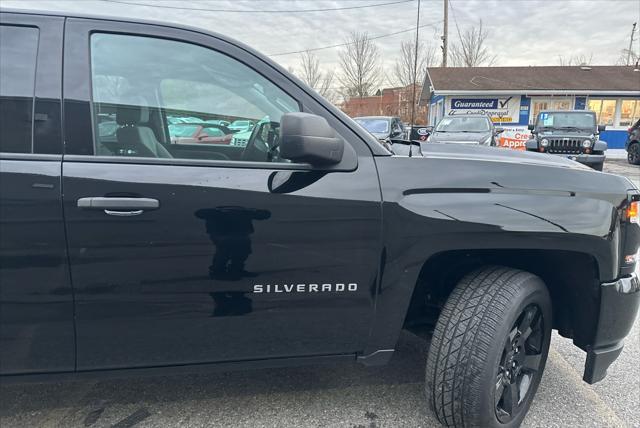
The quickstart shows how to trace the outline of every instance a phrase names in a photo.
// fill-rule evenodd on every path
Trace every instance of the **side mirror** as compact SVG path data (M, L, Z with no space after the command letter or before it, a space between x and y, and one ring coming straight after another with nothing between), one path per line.
M604 132L606 129L606 125L598 125L597 129L599 133Z
M403 135L403 132L400 130L393 130L390 136L391 138L395 138Z
M535 127L535 125L531 124L528 125L528 130L530 131L534 131Z
M426 130L429 134L433 133L434 129L434 126L428 126L424 128L426 129Z
M323 117L306 113L287 113L282 116L280 127L280 156L286 159L313 164L335 164L341 162L344 151L344 141L339 137Z
M495 133L498 134L500 134L504 132L505 130L504 128L500 127L496 127L495 129Z

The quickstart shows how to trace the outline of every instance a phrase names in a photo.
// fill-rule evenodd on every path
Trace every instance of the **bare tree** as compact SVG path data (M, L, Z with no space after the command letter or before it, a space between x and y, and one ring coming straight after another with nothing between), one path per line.
M632 66L636 64L640 61L640 53L637 53L632 50L627 49L623 49L620 54L620 56L617 62L617 65L628 65Z
M577 54L566 57L559 55L558 60L559 58L559 66L571 66L590 65L593 61L593 52L588 55L584 54Z
M347 45L339 54L339 61L341 73L337 78L344 90L343 97L358 97L360 98L368 96L373 92L382 79L379 50L373 41L370 40L367 33L352 32L346 41Z
M323 73L320 69L320 62L316 55L309 51L306 51L300 55L300 67L301 71L299 77L308 85L318 92L318 93L331 102L335 100L335 95L332 89L332 84L334 79L334 75L333 71L328 71Z
M459 34L460 40L451 46L450 50L450 54L452 62L455 66L464 67L490 66L494 64L497 57L491 53L487 46L487 40L490 35L489 31L483 27L483 23L480 19L478 26L474 26L465 30L463 33Z
M393 70L393 83L405 87L413 84L414 78L414 73L415 55L416 49L415 42L411 41L402 41L400 55L396 61ZM416 80L417 85L422 85L424 81L427 67L434 66L439 62L436 56L436 48L431 45L425 45L420 42L417 49L418 53Z

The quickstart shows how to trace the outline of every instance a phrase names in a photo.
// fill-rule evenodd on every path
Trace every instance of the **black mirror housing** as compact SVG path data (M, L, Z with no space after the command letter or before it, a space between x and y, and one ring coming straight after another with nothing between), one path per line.
M535 127L535 125L531 124L528 125L528 130L530 131L534 131Z
M504 128L500 127L496 127L495 129L495 133L498 134L502 133L506 130Z
M597 129L599 133L602 132L604 132L606 129L606 125L598 125Z
M280 156L286 159L299 162L306 162L312 164L336 164L341 161L344 153L344 142L335 132L323 117L307 113L287 113L282 116L280 127Z

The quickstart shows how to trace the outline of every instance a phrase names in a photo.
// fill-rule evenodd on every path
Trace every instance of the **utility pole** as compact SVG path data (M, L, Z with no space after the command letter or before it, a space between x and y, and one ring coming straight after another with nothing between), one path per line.
M442 49L443 52L442 67L447 67L448 47L448 0L444 0L444 22L443 35L441 38L443 42Z
M420 0L418 0L417 10L416 31L416 35L414 51L414 60L413 79L413 83L411 103L411 107L410 126L413 128L415 120L416 91L417 79L417 70L419 50L419 40L420 6ZM412 157L412 145L410 141L409 147L409 157ZM410 134L408 139L410 140Z
M634 36L636 29L637 24L635 21L632 26L632 31L631 33L627 59L626 64L628 66L630 65L631 59L632 50L633 48Z

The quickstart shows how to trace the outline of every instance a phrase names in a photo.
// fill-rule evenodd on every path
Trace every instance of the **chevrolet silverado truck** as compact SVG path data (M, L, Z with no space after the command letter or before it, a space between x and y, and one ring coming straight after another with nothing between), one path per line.
M599 139L599 133L605 130L605 125L597 125L595 112L587 110L568 110L548 111L544 110L538 114L535 124L528 125L533 137L526 142L526 150L562 156L589 166L598 171L602 171L605 159L605 152L607 148L607 143Z
M171 24L3 10L0 25L0 383L103 376L121 376L355 361L372 367L390 361L402 329L431 335L424 380L428 406L446 426L518 427L531 404L543 372L553 329L587 353L583 380L592 384L604 378L609 365L618 357L638 311L640 286L634 272L640 237L637 188L624 177L599 173L561 157L461 145L409 143L407 156L394 155L365 130L284 69L247 46L216 34ZM245 146L198 143L171 144L166 111L180 114L206 117L247 117L256 123ZM108 138L98 132L99 117L113 117L118 127Z

